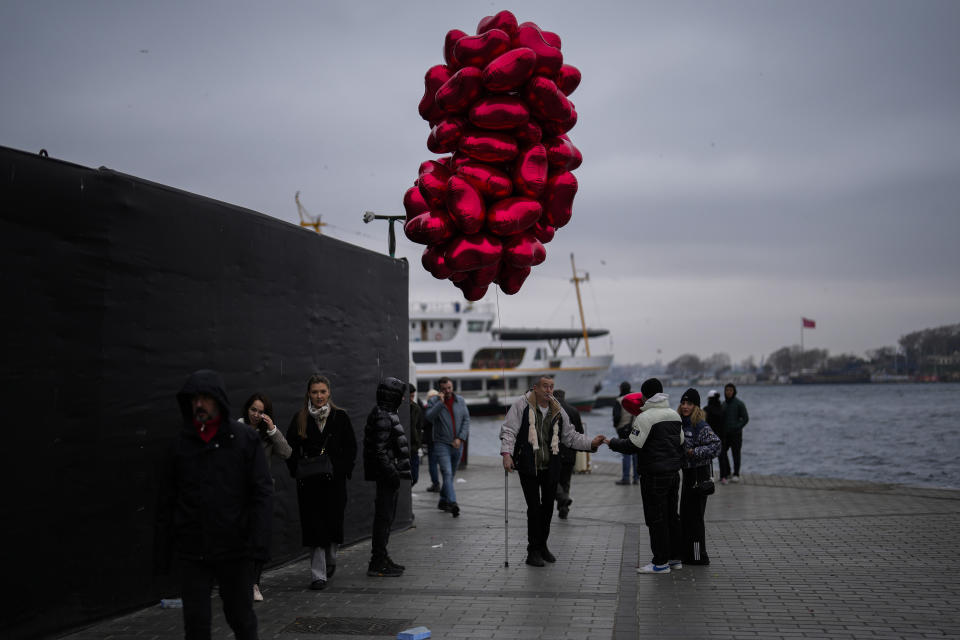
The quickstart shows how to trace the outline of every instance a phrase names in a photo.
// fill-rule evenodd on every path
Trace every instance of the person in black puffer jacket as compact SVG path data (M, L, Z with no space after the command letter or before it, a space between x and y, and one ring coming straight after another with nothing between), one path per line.
M410 453L408 443L397 412L408 389L407 384L395 378L388 377L379 384L377 390L377 405L370 413L366 422L364 440L364 471L366 481L376 481L375 513L373 522L371 558L366 575L373 577L396 577L402 575L404 567L395 563L388 555L387 548L391 526L396 514L398 491L401 478L410 479Z
M158 573L169 571L171 556L175 553L179 561L185 637L210 637L211 619L211 593L214 582L218 583L226 621L240 640L257 638L257 619L253 610L253 562L268 559L273 484L257 431L230 420L228 399L222 377L213 370L200 370L190 376L176 397L183 417L180 431L168 450L161 477L155 540Z
M573 501L570 495L570 489L572 473L576 463L576 457L577 451L560 442L559 447L559 452L561 459L561 466L560 477L556 494L556 501L559 519L564 519L568 518L569 508ZM562 409L566 412L577 433L584 434L584 429L579 411L565 401L565 390L555 389L553 394L560 404Z

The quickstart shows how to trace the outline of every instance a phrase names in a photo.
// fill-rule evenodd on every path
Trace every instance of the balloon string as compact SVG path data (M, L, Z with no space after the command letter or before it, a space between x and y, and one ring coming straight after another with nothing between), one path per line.
M501 371L501 379L503 382L504 388L503 390L504 398L506 398L508 394L508 385L505 374L505 358L502 335L502 326L500 314L499 295L499 289L495 289L495 296L497 309L498 331L500 351Z

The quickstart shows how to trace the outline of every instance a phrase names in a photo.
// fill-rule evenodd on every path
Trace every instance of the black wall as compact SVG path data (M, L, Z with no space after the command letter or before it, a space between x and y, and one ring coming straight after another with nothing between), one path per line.
M29 637L103 617L177 594L170 577L152 577L153 531L158 459L180 421L174 396L191 370L213 367L224 375L235 419L248 395L259 390L273 397L277 422L284 431L303 401L306 379L316 371L331 377L334 402L349 412L360 446L365 418L373 404L379 375L408 376L408 265L254 212L104 169L95 170L0 147L0 303L4 342L0 379L4 441L0 453L6 483L2 505L2 556L4 596L0 601L0 628L6 636ZM273 558L278 563L302 553L294 486L279 458L272 465L277 488ZM362 456L358 456L346 516L346 538L350 542L369 536L374 490L363 478ZM402 490L397 527L412 521L409 489Z

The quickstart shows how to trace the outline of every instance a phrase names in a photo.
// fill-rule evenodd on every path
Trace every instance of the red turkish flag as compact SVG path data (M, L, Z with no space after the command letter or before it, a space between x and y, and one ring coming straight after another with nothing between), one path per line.
M808 328L812 329L816 328L816 323L814 320L803 317L802 320L802 328Z

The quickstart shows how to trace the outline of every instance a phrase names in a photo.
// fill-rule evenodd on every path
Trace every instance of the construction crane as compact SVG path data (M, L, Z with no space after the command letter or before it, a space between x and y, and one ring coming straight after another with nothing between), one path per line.
M302 204L299 199L299 190L295 194L295 200L300 220L300 227L313 228L318 234L322 234L321 227L328 225L322 221L322 216L319 215L315 216L309 213L309 212Z

